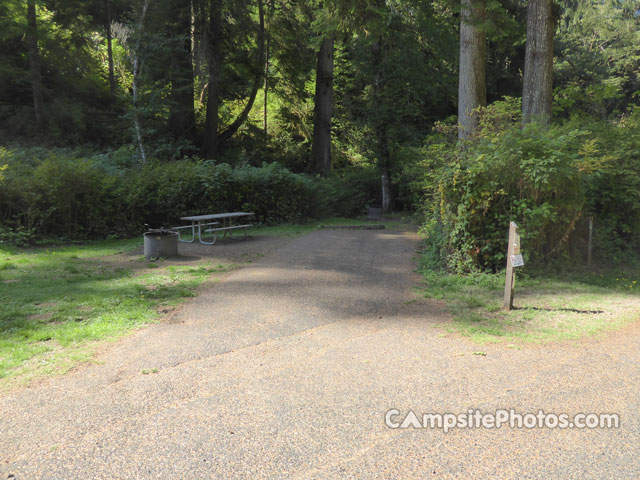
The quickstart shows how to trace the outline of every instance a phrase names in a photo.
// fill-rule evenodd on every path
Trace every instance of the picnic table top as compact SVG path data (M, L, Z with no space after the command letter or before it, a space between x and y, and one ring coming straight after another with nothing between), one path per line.
M213 220L246 216L255 215L251 212L229 212L227 213L211 214L192 216L181 217L181 220L190 221L194 222L197 221Z

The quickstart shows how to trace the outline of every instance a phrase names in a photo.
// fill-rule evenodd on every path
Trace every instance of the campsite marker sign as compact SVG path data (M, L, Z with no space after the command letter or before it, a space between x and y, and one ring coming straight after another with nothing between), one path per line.
M513 296L515 281L515 273L514 268L520 267L524 265L524 261L520 249L520 236L518 233L518 227L514 222L510 222L509 231L509 235L507 255L507 262L505 286L504 299L504 309L509 310L513 309Z

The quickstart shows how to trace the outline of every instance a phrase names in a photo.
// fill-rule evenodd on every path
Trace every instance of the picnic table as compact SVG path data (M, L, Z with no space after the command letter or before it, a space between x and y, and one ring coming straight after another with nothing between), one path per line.
M224 213L200 215L181 217L181 220L192 222L187 226L174 227L171 229L178 232L180 241L190 243L194 242L196 238L196 231L198 240L201 244L212 245L216 242L218 232L223 232L224 237L228 232L231 236L232 230L243 229L246 237L246 229L252 226L250 223L238 224L234 221L243 217L249 217L255 214L251 212L230 212ZM180 235L180 231L191 229L192 236L190 240L185 239ZM212 234L212 241L203 240L203 232Z

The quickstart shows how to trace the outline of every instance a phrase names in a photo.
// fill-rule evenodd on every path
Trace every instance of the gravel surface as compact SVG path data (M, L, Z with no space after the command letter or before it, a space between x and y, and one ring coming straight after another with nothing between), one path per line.
M436 327L447 318L437 303L413 298L412 287L420 280L412 271L417 239L410 231L319 231L279 243L251 265L231 273L186 304L166 322L152 325L122 340L101 354L97 363L0 398L0 479L295 479L530 478L534 479L640 478L640 417L638 413L640 376L640 330L635 326L599 339L549 345L479 346ZM487 412L510 407L521 413L544 411L557 413L608 412L620 414L620 429L459 429L445 433L436 429L391 429L385 426L385 412L391 408L417 412L465 413L471 407Z

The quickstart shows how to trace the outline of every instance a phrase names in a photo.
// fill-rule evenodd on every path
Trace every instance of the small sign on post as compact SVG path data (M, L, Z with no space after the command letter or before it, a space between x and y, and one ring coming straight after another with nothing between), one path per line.
M515 280L515 273L514 268L520 267L524 265L524 261L520 249L520 236L518 233L518 227L514 222L510 222L507 258L506 274L504 298L504 308L510 311L513 307L513 296Z

